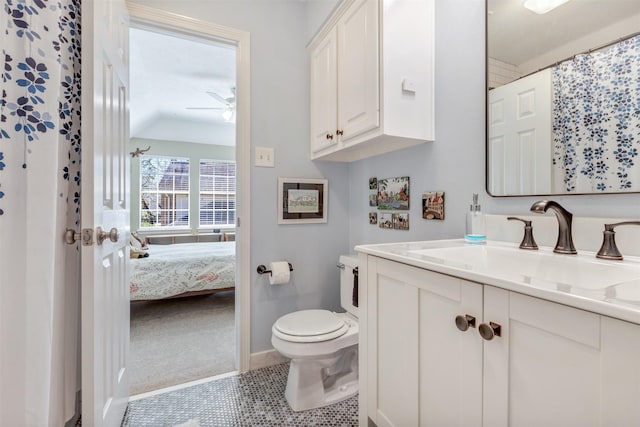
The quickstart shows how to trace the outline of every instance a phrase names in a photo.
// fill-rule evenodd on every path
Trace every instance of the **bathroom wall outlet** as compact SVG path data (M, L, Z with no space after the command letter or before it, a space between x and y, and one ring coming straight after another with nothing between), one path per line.
M274 167L275 162L274 159L274 148L270 147L255 147L255 159L254 163L256 167Z

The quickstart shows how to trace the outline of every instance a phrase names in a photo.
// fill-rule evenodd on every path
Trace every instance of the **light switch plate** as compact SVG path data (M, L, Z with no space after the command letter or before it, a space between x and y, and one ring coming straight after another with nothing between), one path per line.
M274 148L270 147L255 147L255 158L254 163L256 167L274 167Z

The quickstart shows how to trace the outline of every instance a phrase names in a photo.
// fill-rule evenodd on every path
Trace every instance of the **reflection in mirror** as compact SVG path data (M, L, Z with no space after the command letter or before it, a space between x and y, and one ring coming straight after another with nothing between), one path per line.
M487 0L487 191L494 196L640 192L640 0L566 0L554 9L541 14L526 8L532 3L549 3L541 0Z

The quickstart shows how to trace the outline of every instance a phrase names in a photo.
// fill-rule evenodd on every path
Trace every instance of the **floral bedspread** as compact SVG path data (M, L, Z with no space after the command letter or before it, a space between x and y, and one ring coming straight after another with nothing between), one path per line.
M148 251L149 257L131 260L130 281L130 300L148 300L161 299L180 294L185 292L234 287L235 283L235 242L208 242L206 243L185 243L169 245L151 245Z

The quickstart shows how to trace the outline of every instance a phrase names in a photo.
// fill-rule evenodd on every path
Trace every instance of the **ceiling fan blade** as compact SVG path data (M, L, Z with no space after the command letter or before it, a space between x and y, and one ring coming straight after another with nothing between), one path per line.
M218 94L214 92L208 91L206 91L206 93L222 103L226 105L230 104L229 103L225 98Z

